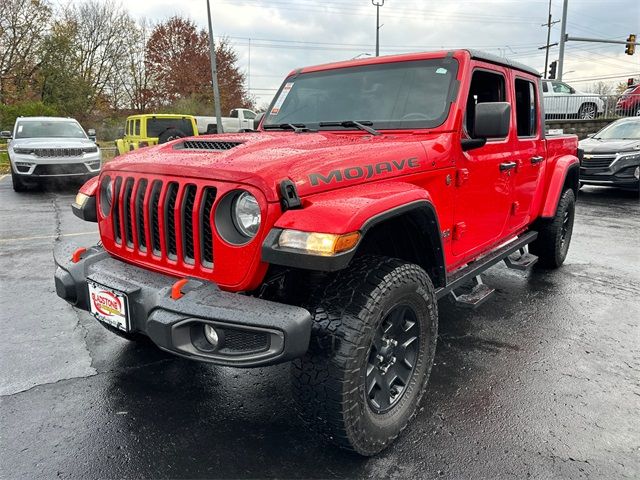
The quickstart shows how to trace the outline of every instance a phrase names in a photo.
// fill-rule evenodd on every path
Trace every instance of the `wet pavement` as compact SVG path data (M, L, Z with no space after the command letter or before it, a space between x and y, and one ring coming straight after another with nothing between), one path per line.
M57 238L88 246L98 240L95 225L77 220L69 209L75 190L54 188L19 195L12 192L10 178L0 179L0 323L0 473L1 477L122 478L284 477L335 478L499 478L504 477L639 478L640 472L640 208L637 194L586 187L580 196L572 246L565 266L558 271L523 274L498 266L489 271L484 281L498 290L496 295L476 312L454 308L445 300L440 303L440 337L431 382L415 421L391 448L370 460L342 452L314 437L293 414L288 365L249 370L215 367L172 357L147 344L133 344L112 335L85 312L76 311L55 296L51 250Z

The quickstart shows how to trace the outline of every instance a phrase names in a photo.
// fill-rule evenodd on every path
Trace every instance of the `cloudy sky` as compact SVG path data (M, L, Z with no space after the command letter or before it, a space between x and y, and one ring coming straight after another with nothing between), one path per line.
M269 101L284 75L296 67L345 59L372 54L375 49L375 8L369 0L211 0L214 32L216 36L227 36L235 46L240 58L240 66L247 72L251 91L261 104ZM541 26L547 19L549 1L544 0L386 0L380 10L382 27L380 31L381 54L386 54L460 47L478 48L518 60L542 71L544 67L544 51L537 49L546 43L546 27ZM624 55L624 45L569 42L566 49L565 80L580 90L587 90L594 81L621 82L633 75L640 76L640 47L634 56ZM569 0L567 32L572 36L625 40L630 33L640 34L640 3L636 0ZM174 14L188 16L206 29L206 0L138 0L124 3L135 18L145 17L154 22L162 21ZM552 0L552 19L560 20L563 0ZM558 23L552 27L551 44L559 39L561 27ZM549 59L557 59L558 47L552 47Z

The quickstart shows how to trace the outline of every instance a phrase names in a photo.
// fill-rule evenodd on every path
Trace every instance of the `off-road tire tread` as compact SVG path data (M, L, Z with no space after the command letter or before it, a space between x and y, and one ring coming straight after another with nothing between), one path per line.
M313 327L310 347L306 355L292 363L293 391L299 415L310 428L341 448L364 455L373 455L394 441L406 427L414 416L427 385L433 359L429 359L429 365L413 411L406 423L398 433L382 444L373 442L371 438L361 438L356 446L349 439L349 402L340 395L348 381L344 376L348 369L360 369L355 364L358 351L367 347L357 345L357 339L367 337L373 328L356 315L361 309L369 310L382 294L381 285L403 282L420 282L430 296L429 301L430 315L436 315L431 349L434 353L437 336L437 304L433 285L427 273L417 265L386 257L372 256L363 256L355 259L347 269L340 272L311 294L308 307L313 317ZM356 384L350 388L359 388Z
M537 265L544 268L554 269L560 267L564 262L564 258L560 259L558 255L561 247L561 239L559 232L562 228L565 210L573 204L573 208L575 208L575 195L572 189L567 188L563 193L558 204L555 215L553 219L538 223L538 236L536 240L529 245L529 252L539 257Z

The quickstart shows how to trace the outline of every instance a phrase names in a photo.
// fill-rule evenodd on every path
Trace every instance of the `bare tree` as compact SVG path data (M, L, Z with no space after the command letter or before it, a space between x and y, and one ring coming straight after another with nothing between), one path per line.
M44 36L49 27L52 10L50 3L45 0L3 0L3 6L0 15L0 102L9 103L24 98L25 93L29 93L35 81L35 75L40 63Z
M126 56L126 65L120 70L119 78L124 92L124 96L129 108L141 112L147 110L151 99L152 79L149 73L148 66L146 59L146 46L152 27L148 21L143 18L128 33L125 52L123 52Z

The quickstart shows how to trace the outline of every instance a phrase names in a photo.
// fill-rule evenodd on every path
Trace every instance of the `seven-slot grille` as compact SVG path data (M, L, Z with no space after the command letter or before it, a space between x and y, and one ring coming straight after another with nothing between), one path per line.
M37 148L33 150L33 151L36 156L41 157L77 157L83 155L83 148Z
M193 265L198 261L203 267L213 268L212 212L216 194L215 187L200 187L188 182L154 180L117 176L114 182L114 198L111 217L115 242L118 247L131 249L145 255L149 253L160 259L165 258Z
M581 165L583 168L590 169L602 169L604 170L610 167L611 163L615 160L616 156L615 155L607 154L598 155L592 154L585 154Z

